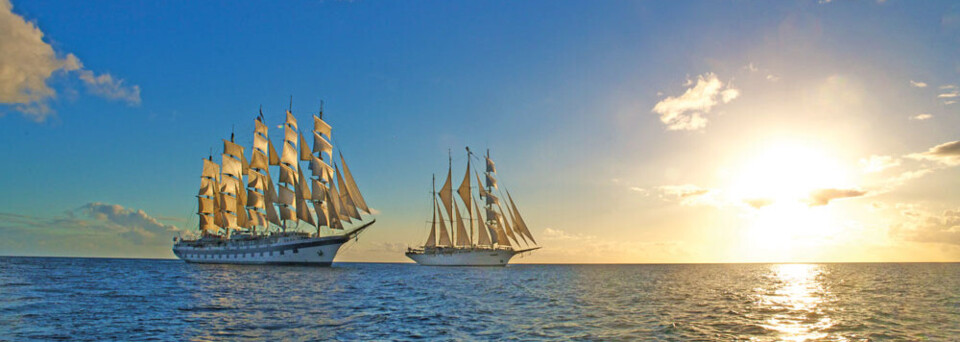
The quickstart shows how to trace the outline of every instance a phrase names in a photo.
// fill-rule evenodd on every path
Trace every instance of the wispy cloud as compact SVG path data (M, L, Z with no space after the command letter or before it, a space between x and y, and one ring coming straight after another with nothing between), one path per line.
M911 86L919 88L924 88L928 86L927 83L910 80L910 82L909 80Z
M945 244L960 245L960 209L952 210L947 210L939 214L932 214L914 207L900 211L905 220L894 225L891 230L892 234L909 241L928 243L940 243Z
M7 0L0 0L0 38L0 95L0 103L10 106L24 115L38 122L44 121L52 112L48 102L56 97L56 91L47 84L48 79L56 75L65 75L75 71L90 93L110 99L121 100L133 105L140 104L140 90L138 86L126 86L123 80L114 78L111 74L97 74L83 68L81 61L73 54L57 54L49 43L43 41L44 34L35 24L14 13L12 4Z
M871 155L870 157L861 159L859 161L864 173L873 173L880 172L893 167L899 166L901 163L900 159L891 156L877 155Z
M682 95L674 97L670 96L660 101L653 107L652 112L659 114L661 122L665 124L668 130L701 130L706 126L708 121L706 115L717 105L721 103L727 103L737 98L740 94L739 90L734 88L727 83L726 88L713 72L698 76L695 85L692 80L688 80L688 88Z
M850 198L863 196L867 194L867 192L859 189L839 189L829 188L827 189L819 189L812 192L808 200L808 205L813 206L823 206L834 200L846 198Z
M913 116L912 116L909 118L910 120L919 121L927 120L933 118L933 115L925 113L923 113Z

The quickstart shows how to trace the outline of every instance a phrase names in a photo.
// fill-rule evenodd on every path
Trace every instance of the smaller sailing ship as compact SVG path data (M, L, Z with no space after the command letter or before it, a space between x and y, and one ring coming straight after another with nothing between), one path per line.
M438 266L505 266L513 256L541 248L537 245L510 194L506 189L500 191L495 177L496 169L488 150L486 156L485 189L479 175L475 173L477 181L476 192L479 200L475 199L471 179L471 167L470 158L476 156L467 148L467 166L465 176L457 192L458 196L454 196L451 179L452 171L452 158L446 180L439 192L433 189L433 218L429 235L425 244L417 249L409 248L405 255L421 265ZM469 224L465 226L460 203L465 210ZM449 232L443 217L445 212L450 226ZM481 200L484 204L483 215L480 206ZM504 193L507 201L503 201ZM525 247L521 248L521 241Z
M194 263L330 265L341 246L376 222L361 194L341 152L338 163L334 162L331 140L331 126L324 121L322 107L318 115L313 115L313 148L309 148L290 109L286 113L283 145L279 156L268 136L268 129L261 112L256 120L250 161L245 156L245 148L231 140L223 140L223 153L218 164L211 156L203 160L201 187L197 196L200 238L194 239L175 238L174 255L187 262ZM307 162L311 177L305 177L300 162ZM274 183L270 170L272 166L279 180ZM302 230L301 222L311 229Z

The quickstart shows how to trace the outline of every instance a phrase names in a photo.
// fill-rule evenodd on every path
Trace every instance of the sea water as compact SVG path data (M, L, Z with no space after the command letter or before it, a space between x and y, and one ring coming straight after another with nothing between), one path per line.
M645 340L681 341L704 340L805 341L960 340L960 263L816 264L553 265L514 265L484 268L419 266L412 264L337 263L328 268L188 264L175 260L0 257L0 340L20 341L41 340L101 341L163 340L588 340L592 341Z

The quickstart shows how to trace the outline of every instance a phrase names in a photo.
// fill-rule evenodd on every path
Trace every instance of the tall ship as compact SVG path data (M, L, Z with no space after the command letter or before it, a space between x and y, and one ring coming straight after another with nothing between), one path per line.
M491 159L488 150L485 158L485 187L478 173L474 172L477 181L476 192L471 184L471 158L480 159L467 148L467 165L464 177L454 196L452 185L452 157L448 166L448 172L445 182L438 193L435 184L432 192L433 206L433 216L429 235L424 245L418 248L409 248L405 254L420 265L437 266L504 266L516 255L532 251L540 248L529 230L509 192L497 185L495 164ZM483 202L483 212L479 204ZM460 213L466 212L466 218ZM469 223L464 225L464 218ZM450 227L448 232L447 221Z
M323 120L323 107L313 118L313 147L309 147L291 110L286 110L286 119L282 126L283 140L279 155L268 135L268 126L264 121L262 110L256 118L251 151L235 142L232 133L230 140L223 139L223 152L218 163L210 156L203 161L197 211L199 238L174 238L173 252L179 258L189 263L303 265L330 266L341 246L372 225L375 221L339 149L335 161L331 126ZM305 176L301 163L307 166L309 177Z

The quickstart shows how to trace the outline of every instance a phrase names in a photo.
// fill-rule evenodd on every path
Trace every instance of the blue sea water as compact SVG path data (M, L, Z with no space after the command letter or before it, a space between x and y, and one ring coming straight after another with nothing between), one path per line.
M116 340L455 340L653 340L676 341L708 340L803 341L960 340L960 264L701 264L679 265L512 265L502 268L435 268L406 264L371 264L337 263L331 268L201 265L166 260L0 257L0 340L20 341L41 340L99 341Z

